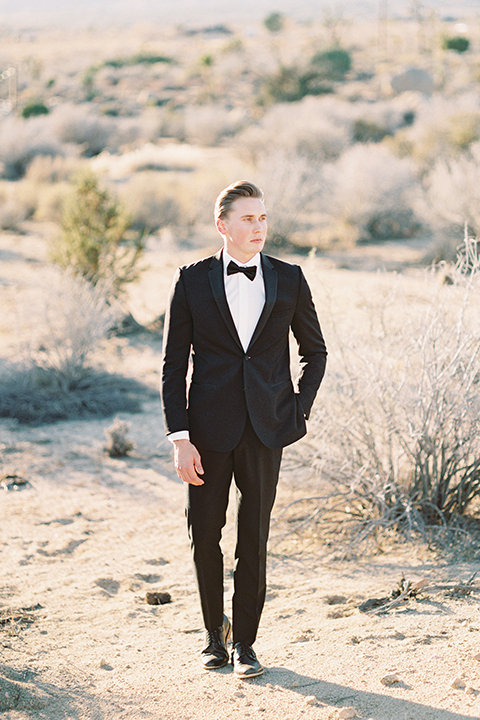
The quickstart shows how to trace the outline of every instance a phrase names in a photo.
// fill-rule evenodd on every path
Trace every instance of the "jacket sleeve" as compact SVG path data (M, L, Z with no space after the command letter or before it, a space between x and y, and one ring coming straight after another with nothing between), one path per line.
M193 335L193 326L192 319L186 296L181 267L175 276L170 293L165 319L161 381L162 404L164 417L166 434L189 429L187 410L187 375Z
M324 375L326 365L327 351L309 286L302 271L299 266L300 279L297 306L291 324L291 328L298 344L298 351L300 359L300 371L297 379L298 395L306 418L308 419L315 397Z

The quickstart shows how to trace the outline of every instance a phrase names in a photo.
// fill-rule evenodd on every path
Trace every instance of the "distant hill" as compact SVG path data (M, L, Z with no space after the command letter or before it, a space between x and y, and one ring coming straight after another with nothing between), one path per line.
M26 28L51 24L63 26L121 24L145 21L171 23L191 26L196 25L223 23L256 23L273 11L278 11L300 20L320 18L328 11L338 14L340 7L344 17L369 19L377 16L379 1L385 7L385 0L346 0L342 3L331 0L238 0L232 3L221 0L84 0L80 3L74 3L70 0L0 0L0 24ZM480 14L479 0L428 0L424 4L425 11L434 10L442 17L461 18ZM389 0L389 17L409 17L411 10L411 0Z

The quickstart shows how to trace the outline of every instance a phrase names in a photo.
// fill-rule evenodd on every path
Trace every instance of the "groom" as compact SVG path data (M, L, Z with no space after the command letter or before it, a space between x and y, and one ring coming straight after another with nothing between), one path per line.
M267 232L267 218L262 191L250 182L234 182L219 194L215 207L215 224L224 241L223 249L214 256L178 269L171 291L165 323L162 392L166 432L173 444L176 472L187 485L187 522L207 639L201 657L205 670L221 668L230 660L226 647L232 628L224 612L223 558L220 546L232 476L237 487L237 541L235 555L233 610L233 647L232 660L235 676L248 679L264 672L253 649L266 592L266 548L283 447L305 436L307 419L324 373L327 353L310 291L300 267L262 254ZM290 329L297 341L301 370L294 386L290 372L289 341Z

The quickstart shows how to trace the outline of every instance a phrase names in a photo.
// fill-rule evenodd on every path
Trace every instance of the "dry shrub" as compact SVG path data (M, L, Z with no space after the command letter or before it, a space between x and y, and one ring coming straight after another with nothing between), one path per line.
M86 280L70 272L57 271L51 269L43 274L42 283L31 290L20 309L18 324L21 357L25 366L39 368L56 376L59 387L65 390L72 389L89 371L89 361L99 342L107 333L119 316L119 311L107 303L110 289L100 282L96 287Z
M85 109L78 105L74 106L63 105L58 107L52 117L52 124L56 135L61 143L79 145L83 156L90 157L97 155L107 147L115 129L113 121L97 114L89 108Z
M118 316L117 311L107 304L105 289L71 274L52 270L43 274L42 283L31 289L23 299L16 322L19 361L15 363L4 362L0 370L0 416L16 418L21 423L38 424L95 415L110 415L120 411L133 412L140 410L140 399L146 390L133 380L108 374L95 368L93 361L95 351Z
M47 156L39 155L34 158L28 168L26 174L26 179L36 184L55 183L72 180L70 179L78 173L83 161L75 157L69 156Z
M350 143L351 106L345 103L332 102L309 97L300 102L279 104L269 109L258 123L248 128L236 138L236 145L241 153L248 152L253 161L258 161L269 155L273 150L291 154L297 154L320 160L338 157Z
M323 171L325 185L324 208L332 217L332 227L341 222L347 228L356 228L358 239L382 239L410 237L418 227L412 208L411 193L417 183L414 165L410 159L396 157L385 146L376 144L357 144L345 152L337 162L325 165Z
M294 232L298 230L305 218L315 199L319 197L322 186L322 177L321 173L316 165L302 156L287 154L279 150L264 158L257 171L258 175L258 183L265 193L269 214L269 239L278 245L292 240Z
M478 311L480 296L480 241L467 238L464 251L455 267L449 268L450 284L441 284L435 271L426 273L421 287L412 296L412 286L399 276L394 282L379 275L378 290L356 304L355 317L340 318L329 339L331 368L322 397L311 424L309 441L301 447L301 463L317 469L334 490L317 508L317 518L330 506L337 504L337 513L354 523L356 544L378 530L397 529L409 535L421 534L426 537L430 528L454 524L468 509L480 490L480 318Z
M31 162L39 155L54 157L63 153L63 148L53 136L50 117L42 117L25 120L13 117L9 117L2 120L0 127L0 160L2 176L10 180L16 180L24 176Z
M439 158L445 158L454 157L468 150L472 144L480 140L480 104L477 95L465 94L454 99L439 96L417 103L415 123L407 129L403 130L398 134L393 142L402 153L411 155L425 172L432 167Z
M240 108L228 109L220 105L213 104L207 105L187 106L184 111L184 130L187 141L197 144L207 146L215 146L225 138L234 136L245 126L247 119L244 111Z
M128 433L132 424L121 420L117 417L112 425L104 430L104 433L107 439L107 443L104 449L110 457L125 457L131 450L135 448L135 443L128 438Z
M67 182L58 182L51 184L44 184L40 183L37 188L36 207L34 215L35 220L41 222L49 221L57 223L60 223L62 215L62 209L68 196L71 191L71 185Z
M155 173L151 172L137 173L121 191L127 208L133 219L134 227L141 230L152 232L164 227L177 225L180 220L180 206L171 187Z
M2 183L0 187L0 228L3 230L18 231L22 223L32 214L32 210L29 204L22 201L18 193L18 187L12 187L6 183Z
M453 255L458 242L456 238L465 221L475 234L480 233L480 186L478 181L480 170L480 143L476 143L470 147L470 152L455 158L445 159L439 159L424 181L424 192L420 197L418 203L418 210L435 231L440 231L440 243L445 236L449 239L449 256Z

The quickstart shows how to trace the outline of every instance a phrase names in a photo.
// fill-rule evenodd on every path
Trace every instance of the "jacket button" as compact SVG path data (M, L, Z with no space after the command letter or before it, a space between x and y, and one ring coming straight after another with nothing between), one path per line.
M247 355L244 356L244 357L246 361L247 361L251 359L251 356Z

